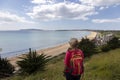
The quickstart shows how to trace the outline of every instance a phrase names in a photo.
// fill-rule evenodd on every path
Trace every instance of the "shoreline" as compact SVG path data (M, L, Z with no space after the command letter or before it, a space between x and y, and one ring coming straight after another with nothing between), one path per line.
M55 46L42 49L38 50L37 51L38 54L45 53L43 54L50 55L52 57L56 56L62 53L62 52L66 52L67 48L68 50L69 44L67 43L62 43L64 44L55 45ZM19 68L17 64L15 63L20 60L18 57L22 57L26 54L23 54L9 58L8 59L10 62L15 68L15 70L18 70ZM94 38L97 34L97 32L90 32L90 34L86 36L87 38L91 39L90 40ZM81 40L80 38L79 41ZM85 36L82 36L84 37L85 37Z

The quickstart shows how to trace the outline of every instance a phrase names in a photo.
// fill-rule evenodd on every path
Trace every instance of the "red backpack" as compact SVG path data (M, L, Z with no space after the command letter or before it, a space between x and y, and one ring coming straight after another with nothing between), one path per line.
M70 66L71 64L71 73L74 75L78 75L82 74L83 70L83 59L82 54L83 54L81 50L77 50L71 53Z

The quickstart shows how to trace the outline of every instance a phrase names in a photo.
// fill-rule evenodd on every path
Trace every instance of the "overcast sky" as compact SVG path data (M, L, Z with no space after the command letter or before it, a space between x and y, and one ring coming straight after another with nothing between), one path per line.
M105 29L116 30L120 30L120 0L0 0L0 30L11 30L26 29L30 29L32 28L37 29Z

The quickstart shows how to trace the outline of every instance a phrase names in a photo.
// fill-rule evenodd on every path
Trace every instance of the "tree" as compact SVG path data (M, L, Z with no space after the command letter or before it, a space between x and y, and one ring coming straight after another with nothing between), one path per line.
M82 38L82 39L78 44L78 48L80 48L84 53L85 57L91 56L93 54L97 52L96 47L93 41L92 41L87 38Z
M14 70L14 68L9 62L6 58L1 58L0 56L0 78L7 77L8 77L13 74Z
M31 49L29 49L29 53L24 57L21 57L19 58L23 60L17 62L17 63L20 67L21 69L20 70L21 72L31 74L39 70L40 71L46 70L45 69L45 67L47 63L50 59L50 56L45 56L47 55L43 54L38 55L36 51L31 51Z
M107 44L105 44L100 47L103 52L108 52L110 50L110 46Z
M108 43L108 44L112 50L113 49L120 47L120 42L118 37L115 37L111 39Z

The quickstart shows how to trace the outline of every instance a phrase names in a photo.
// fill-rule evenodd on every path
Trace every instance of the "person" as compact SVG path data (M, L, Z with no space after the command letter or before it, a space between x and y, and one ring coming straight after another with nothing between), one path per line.
M65 68L64 69L64 75L66 79L67 80L80 80L81 76L82 75L84 71L83 62L84 58L84 54L83 54L82 50L81 50L77 48L78 42L79 41L75 38L71 38L73 39L70 39L69 44L70 44L70 48L68 48L68 51L67 49L64 61Z

